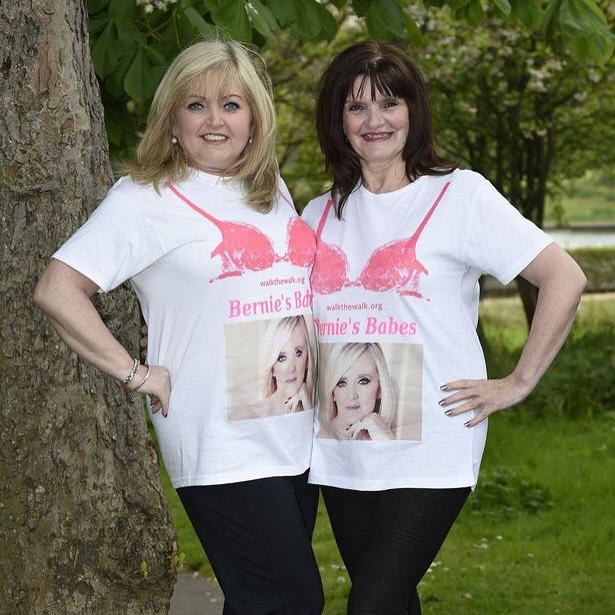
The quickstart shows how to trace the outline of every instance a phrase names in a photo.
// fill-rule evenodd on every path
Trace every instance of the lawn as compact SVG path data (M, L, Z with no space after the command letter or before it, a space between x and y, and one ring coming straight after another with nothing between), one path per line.
M611 295L585 296L572 339L537 391L530 397L540 401L496 415L492 420L479 484L420 587L424 615L545 615L558 614L611 615L615 604L615 487L615 409L612 403L612 378L615 365L615 297ZM518 299L495 299L485 302L481 312L487 336L495 353L505 356L499 367L513 362L523 338L524 320ZM343 615L349 582L332 537L326 514L320 509L314 543L327 598L326 615ZM212 573L165 475L165 488L178 535L179 547L186 566L208 575ZM577 394L592 411L571 412ZM585 359L584 367L576 357L582 355Z

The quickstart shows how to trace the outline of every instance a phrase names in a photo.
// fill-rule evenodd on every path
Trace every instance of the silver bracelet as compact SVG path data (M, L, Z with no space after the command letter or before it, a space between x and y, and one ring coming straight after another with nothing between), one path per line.
M151 372L151 367L148 365L146 365L147 369L145 376L143 378L134 389L131 390L131 394L132 392L133 394L141 388L146 382L150 376Z
M121 382L121 386L125 393L128 401L134 401L135 397L129 389L129 385L134 378L137 372L140 365L140 361L135 358L131 369L127 377Z
M140 362L137 358L133 359L133 364L131 369L127 377L122 382L123 385L127 385L131 383L135 376L137 372L140 365Z

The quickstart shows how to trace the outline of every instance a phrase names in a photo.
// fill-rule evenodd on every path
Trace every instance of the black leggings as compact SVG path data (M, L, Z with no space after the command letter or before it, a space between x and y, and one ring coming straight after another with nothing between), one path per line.
M223 615L318 615L322 613L324 600L319 571L311 546L311 538L314 527L318 500L318 488L307 484L307 473L296 477L275 477L223 485L187 487L176 490L209 559L225 597Z
M435 557L467 498L471 488L439 489L396 489L381 491L360 491L327 487L321 487L336 541L352 583L348 604L348 615L421 615L421 609L416 587Z

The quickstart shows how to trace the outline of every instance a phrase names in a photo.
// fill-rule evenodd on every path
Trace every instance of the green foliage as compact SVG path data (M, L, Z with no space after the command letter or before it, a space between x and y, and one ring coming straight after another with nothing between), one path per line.
M407 0L337 0L333 1L303 0L88 0L92 57L95 70L100 82L112 156L123 158L130 156L145 118L155 88L168 64L177 53L198 37L222 34L262 47L286 31L299 42L314 44L333 41L346 17L356 17L371 37L423 44L423 34L413 15ZM589 0L556 0L551 3L547 21L549 37L557 46L572 50L582 61L605 63L612 53L613 41L602 12ZM521 22L532 31L540 29L541 0L494 0L492 4L498 14ZM484 13L481 0L423 0L423 6L450 6L455 18L475 26L483 22Z
M547 510L553 507L553 501L547 487L519 475L512 470L504 466L498 466L492 469L484 470L481 474L479 486L469 499L467 505L472 514L508 519L521 512L536 514Z
M615 248L606 248L581 248L570 251L571 255L577 262L584 272L588 280L588 289L593 292L615 291L615 277L613 272L615 271Z
M584 298L571 334L567 342L530 396L513 411L531 417L558 417L570 419L592 419L612 413L615 409L615 322L615 302L610 295L592 295ZM488 370L490 377L501 377L511 372L517 361L526 337L522 309L518 299L506 300L496 299L481 303L481 318L489 345Z
M583 331L575 330L566 345L565 350L559 354L550 370L545 374L538 387L520 407L534 416L564 416L572 419L591 418L613 411L615 407L615 343L615 324L611 321L592 331Z
M598 165L608 168L615 160L608 136L615 130L615 117L607 102L615 95L608 65L589 67L564 50L556 50L549 45L540 31L529 31L514 20L504 20L498 11L488 11L483 22L485 27L470 31L460 28L447 9L417 17L429 31L425 46L414 52L427 77L438 126L441 148L450 156L486 176L529 219L542 227L547 196L560 190L565 179L582 174ZM520 18L519 4L511 5L511 15ZM535 19L528 13L524 13L527 19Z

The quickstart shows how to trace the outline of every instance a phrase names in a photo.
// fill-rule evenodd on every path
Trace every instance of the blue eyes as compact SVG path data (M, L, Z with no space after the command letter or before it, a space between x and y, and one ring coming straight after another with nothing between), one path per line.
M367 377L362 377L357 380L357 384L362 385L369 385L371 382L371 378ZM347 380L343 378L336 383L336 387L339 388L343 388L347 386Z
M228 101L222 105L223 109L228 112L234 112L240 109L240 105L236 102L232 101ZM187 109L191 111L200 111L205 109L205 105L199 101L194 101L187 104Z
M287 360L287 355L283 353L282 353L277 357L276 362L283 362ZM304 350L299 348L295 350L294 355L294 356L298 358L302 357Z

